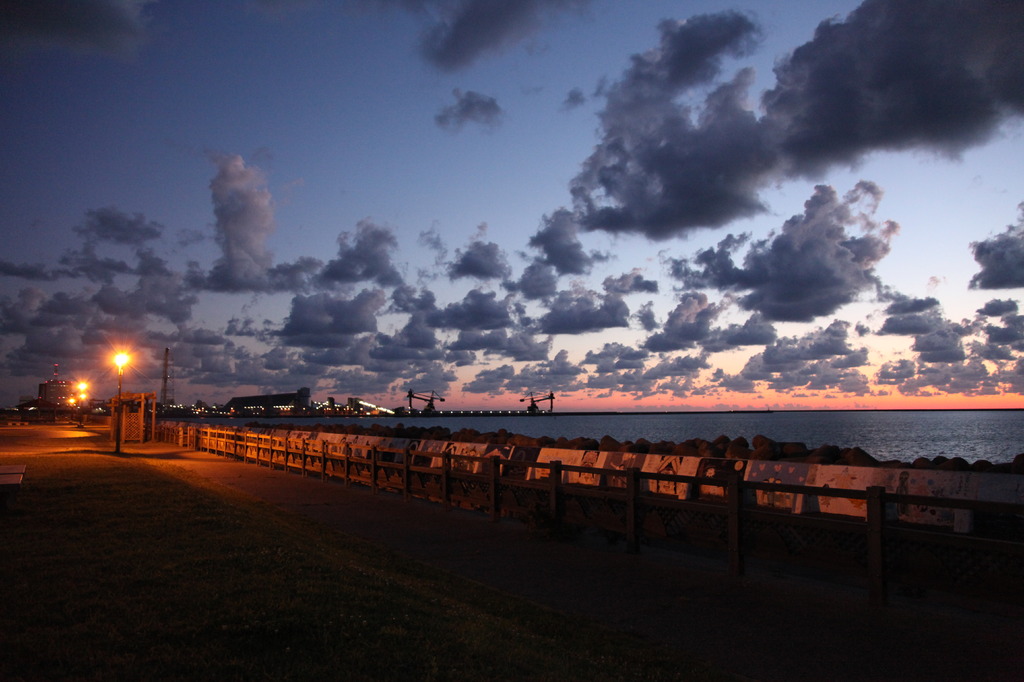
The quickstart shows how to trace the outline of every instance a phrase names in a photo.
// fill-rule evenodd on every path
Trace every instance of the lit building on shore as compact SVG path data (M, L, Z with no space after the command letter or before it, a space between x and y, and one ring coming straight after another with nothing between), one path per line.
M39 384L38 398L47 402L59 405L67 405L72 404L72 401L78 399L78 394L77 383L72 381L56 379L53 379Z
M309 412L311 405L309 388L300 388L297 392L289 393L234 397L225 404L224 411L241 416L256 416L302 414Z

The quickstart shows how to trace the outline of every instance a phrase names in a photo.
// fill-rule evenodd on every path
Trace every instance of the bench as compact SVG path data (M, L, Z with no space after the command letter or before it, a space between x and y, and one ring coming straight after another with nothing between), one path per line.
M26 469L26 465L21 464L19 465L0 465L0 511L7 509L9 501L13 500L21 486L24 474Z

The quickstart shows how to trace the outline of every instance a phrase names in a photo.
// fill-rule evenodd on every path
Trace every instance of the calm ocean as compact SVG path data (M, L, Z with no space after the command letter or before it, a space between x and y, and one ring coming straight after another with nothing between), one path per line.
M752 438L760 434L777 441L802 442L812 448L824 444L861 448L880 460L894 459L909 462L918 457L959 456L968 461L986 459L994 463L1010 461L1024 450L1024 411L823 411L817 412L629 414L578 415L557 413L531 416L493 416L374 418L335 418L319 420L324 423L343 424L347 423L419 426L440 425L454 431L467 427L484 433L501 429L529 436L614 438L620 441L644 439L654 442L662 440L679 442L692 438L714 439L720 436ZM265 419L269 423L313 424L313 419ZM245 419L211 419L203 422L242 425L253 420Z

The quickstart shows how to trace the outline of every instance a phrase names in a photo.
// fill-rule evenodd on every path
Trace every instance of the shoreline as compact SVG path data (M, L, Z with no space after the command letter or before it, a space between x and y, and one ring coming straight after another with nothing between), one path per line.
M934 413L949 412L1024 412L1024 407L1010 408L872 408L850 409L803 409L695 410L601 411L570 411L529 413L525 410L439 410L427 413L420 411L405 412L400 414L288 414L264 415L260 414L242 415L217 414L184 416L157 416L161 419L173 420L190 419L247 419L279 417L293 419L395 419L418 418L473 417L546 417L569 416L595 416L698 415L816 413L891 413L914 412Z

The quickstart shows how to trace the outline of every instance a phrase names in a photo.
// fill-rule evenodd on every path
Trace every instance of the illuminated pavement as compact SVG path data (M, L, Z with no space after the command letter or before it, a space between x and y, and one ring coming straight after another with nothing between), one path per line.
M162 467L177 467L423 562L566 613L582 616L704 658L719 668L755 680L1021 680L1024 673L1024 609L930 595L920 600L893 594L889 608L870 607L866 589L777 573L752 561L744 578L728 577L725 556L708 558L644 548L639 555L626 555L623 543L613 546L595 537L568 544L533 538L523 524L509 520L494 524L485 515L461 511L445 512L441 506L420 501L404 502L401 496L307 478L165 444L128 445L124 452ZM104 439L48 440L50 451L111 449ZM10 429L0 428L0 446L6 454L29 443L9 439ZM59 428L48 435L76 435L72 427Z

